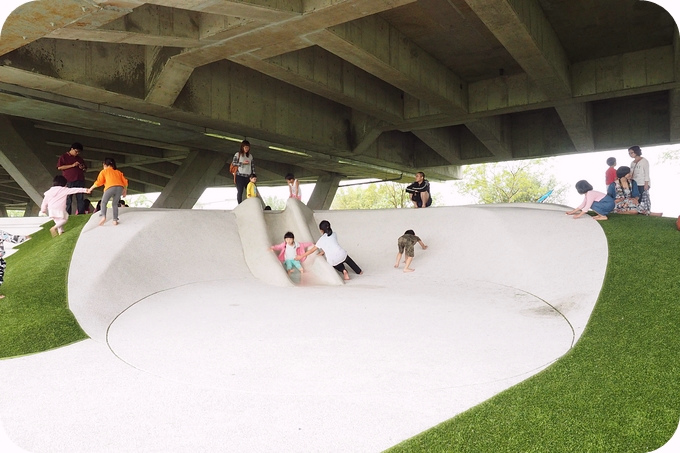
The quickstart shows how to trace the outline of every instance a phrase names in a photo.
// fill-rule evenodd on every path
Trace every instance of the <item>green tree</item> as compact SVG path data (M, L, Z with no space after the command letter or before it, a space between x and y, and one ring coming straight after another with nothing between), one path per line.
M263 198L263 200L266 206L270 206L272 210L281 210L285 209L286 205L286 200L280 198L276 196L268 196Z
M558 182L555 176L547 173L548 167L544 159L517 161L467 166L463 172L463 180L458 183L459 193L474 196L479 204L534 202L549 191L553 191L547 202L559 203L563 202L566 187Z
M405 191L405 185L393 182L385 182L383 183L372 183L367 185L346 187L339 189L331 205L331 209L345 210L352 209L382 209L405 208L412 206Z
M153 205L153 201L148 198L145 194L139 194L137 195L129 195L126 199L126 203L131 207L141 207L148 208Z

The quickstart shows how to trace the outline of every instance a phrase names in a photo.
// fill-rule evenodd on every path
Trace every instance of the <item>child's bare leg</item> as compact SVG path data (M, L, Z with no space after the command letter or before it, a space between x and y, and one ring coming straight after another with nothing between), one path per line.
M402 254L403 253L398 253L396 259L396 264L395 262L394 268L398 268L399 266Z
M405 267L403 271L404 272L412 272L416 269L413 269L409 267L413 259L413 257L407 257L405 261Z

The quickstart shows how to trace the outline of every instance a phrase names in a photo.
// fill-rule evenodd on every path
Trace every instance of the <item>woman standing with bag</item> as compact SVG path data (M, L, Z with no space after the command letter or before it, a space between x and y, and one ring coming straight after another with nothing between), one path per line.
M236 172L234 173L235 179L235 183L237 190L237 201L239 205L242 202L243 198L243 193L250 181L250 175L254 173L255 171L252 157L249 151L250 149L250 143L246 140L242 140L239 151L234 155L231 166L236 167Z

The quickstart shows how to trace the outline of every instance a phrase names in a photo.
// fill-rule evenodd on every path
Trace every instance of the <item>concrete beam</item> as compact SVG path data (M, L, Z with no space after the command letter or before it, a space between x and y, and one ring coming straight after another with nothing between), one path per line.
M16 130L8 118L0 115L0 134L3 138L0 144L0 164L34 202L38 204L42 203L43 195L52 185L54 174L57 174L56 163L53 171L48 170Z
M26 207L24 211L24 217L36 217L38 216L40 211L41 203L37 203L33 200L29 200L26 205Z
M571 85L569 61L561 43L537 0L464 0L465 2L513 57L526 73L550 99L565 99L571 97Z
M170 208L191 209L207 187L209 182L217 175L224 165L225 161L225 155L219 153L207 151L192 151L177 172L165 187L158 198L154 203L152 207L164 208Z
M510 160L513 156L511 147L510 130L510 126L504 116L495 116L464 123L465 125L494 156L499 160Z
M451 114L467 114L467 104L466 83L457 75L417 45L378 15L363 18L309 34L305 38L345 60L419 99L423 100L441 111Z
M392 123L402 121L403 106L402 93L392 86L333 55L318 47L312 47L264 60L250 53L246 53L230 58L230 60L282 81L354 109L368 113L384 121Z
M307 204L308 207L313 210L325 210L329 209L337 191L341 180L341 176L337 174L328 174L320 177L317 181L314 189Z
M581 104L574 104L557 106L556 110L577 151L582 152L589 152L595 149L592 119L592 107L590 103L583 103Z
M0 41L0 56L8 53L46 36L55 31L74 24L78 27L86 27L90 24L96 27L128 14L131 10L124 8L97 5L106 2L99 0L50 0L48 1L34 1L23 4L17 9L21 14L11 14L7 19L3 27L2 39Z
M670 90L669 95L669 109L670 131L670 143L676 143L680 142L680 88ZM680 35L676 26L673 38L673 45L674 77L676 81L680 82Z
M412 133L442 157L449 163L459 163L461 159L461 148L460 137L455 128L449 127L442 128L419 130L412 131Z
M171 58L171 62L159 77L159 83L163 83L163 89L167 94L161 97L160 105L173 105L172 93L180 93L191 75L190 70L227 58L273 45L294 40L301 35L377 13L399 6L415 2L417 0L358 0L353 2L346 1L318 2L317 7L312 8L303 15L299 15L273 23L267 23L255 29L221 41L195 49L191 49ZM235 7L244 2L228 2L230 6ZM282 50L291 50L283 46Z

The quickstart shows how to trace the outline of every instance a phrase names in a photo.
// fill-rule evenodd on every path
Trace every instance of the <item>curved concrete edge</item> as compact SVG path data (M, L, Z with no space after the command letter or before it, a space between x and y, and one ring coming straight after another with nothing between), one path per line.
M234 216L230 211L203 211L124 208L120 214L120 225L114 227L111 222L98 226L99 216L94 215L83 229L76 245L69 270L68 283L69 306L83 329L92 339L104 342L108 327L119 314L138 301L157 292L196 282L230 278L235 287L246 285L253 280L241 271L245 267Z
M244 200L233 211L237 220L238 232L246 264L254 276L261 281L267 283L278 286L292 286L293 284L276 256L269 248L274 242L269 239L270 235L261 202L258 197Z

